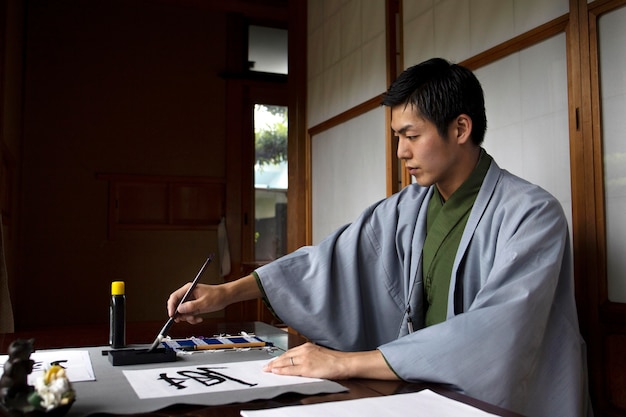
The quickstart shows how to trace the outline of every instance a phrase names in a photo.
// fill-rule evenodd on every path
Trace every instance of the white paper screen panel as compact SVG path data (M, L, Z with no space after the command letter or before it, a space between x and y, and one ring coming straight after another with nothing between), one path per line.
M624 133L626 129L626 66L626 24L626 6L599 17L598 21L599 35L599 45L603 150L606 226L608 299L614 302L626 303L626 258L625 254L626 240L626 223L624 219L626 211L626 137Z
M443 57L454 62L460 62L567 13L569 9L569 0L404 0L403 5L404 41L404 66L408 67L435 56Z
M381 106L347 122L312 137L312 243L316 244L335 229L354 220L367 206L386 197L385 118L384 110Z
M308 30L307 73L308 79L307 102L307 122L309 127L314 126L342 113L386 91L385 16L385 0L320 0L308 2Z
M488 124L484 146L502 168L543 187L557 198L562 204L571 229L571 187L567 99L566 34L561 34L481 68L475 72L484 87Z

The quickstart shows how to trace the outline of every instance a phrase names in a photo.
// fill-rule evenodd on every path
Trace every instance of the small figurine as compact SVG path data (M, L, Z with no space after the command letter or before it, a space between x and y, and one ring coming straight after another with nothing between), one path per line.
M63 406L69 406L75 401L75 393L68 378L65 369L61 366L56 364L48 368L42 377L38 378L35 383L35 391L29 396L29 401L35 408L49 411L55 408Z
M28 385L28 375L33 371L34 361L29 358L33 350L34 339L24 340L17 339L9 347L9 357L4 366L4 372L0 380L0 415L17 416L27 415L31 411L42 411L46 412L55 409L62 412L54 414L57 417L63 415L68 411L75 399L75 393L67 376L66 371L59 363L52 363L35 382L35 386Z
M9 408L20 407L27 399L29 394L33 391L33 387L28 385L27 378L33 369L34 361L30 359L30 355L33 351L33 339L24 340L19 338L10 344L9 349L9 357L4 365L4 372L0 380L0 401Z

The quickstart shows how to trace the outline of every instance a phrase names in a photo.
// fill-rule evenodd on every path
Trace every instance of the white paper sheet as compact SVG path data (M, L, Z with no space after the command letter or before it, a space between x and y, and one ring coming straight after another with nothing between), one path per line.
M32 373L28 377L28 381L29 385L33 385L38 377L42 376L44 371L49 368L52 363L57 363L66 369L67 376L70 382L89 381L95 380L95 377L88 351L82 350L47 350L43 351L35 351L29 357L35 362ZM0 376L4 371L4 364L8 359L9 355L0 355Z
M292 385L323 381L315 378L296 377L275 375L262 370L267 360L202 365L134 370L124 370L123 373L140 399L172 397L186 395L211 393L250 389Z
M424 390L419 392L361 399L331 402L308 405L292 406L261 410L241 411L241 416L246 417L326 417L331 416L335 417L348 416L371 417L395 417L405 415L436 417L481 417L496 416L469 405L453 400L429 390Z

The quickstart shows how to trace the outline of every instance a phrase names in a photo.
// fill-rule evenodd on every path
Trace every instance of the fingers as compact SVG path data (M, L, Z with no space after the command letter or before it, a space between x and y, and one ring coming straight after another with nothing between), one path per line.
M177 311L179 315L196 315L204 312L201 307L201 300L190 299L179 305Z
M168 316L172 317L175 315L178 304L184 295L191 284L192 283L188 283L183 286L177 290L172 293L169 297L167 302L167 306Z
M286 353L267 363L263 369L263 371L272 373L276 374L287 375L300 375L299 371L296 367L296 363L293 356L290 356Z
M205 309L203 305L205 302L203 299L202 291L204 290L199 284L190 295L187 301L179 305L179 303L182 298L191 284L189 282L171 294L167 302L167 308L169 317L175 317L176 322L186 321L192 324L196 324L202 322L202 319L196 315L203 313Z
M180 314L175 318L175 322L187 322L191 324L198 324L202 322L203 318L199 316L189 315L180 315Z
M309 343L289 350L280 356L272 360L265 365L263 369L266 372L283 375L303 375L308 372L308 365L309 360L307 356L307 352L313 344Z

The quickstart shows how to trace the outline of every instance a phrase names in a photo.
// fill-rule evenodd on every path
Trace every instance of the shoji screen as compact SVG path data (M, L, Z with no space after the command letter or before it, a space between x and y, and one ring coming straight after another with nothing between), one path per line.
M384 109L380 108L364 114L314 137L312 141L312 175L312 202L313 244L317 243L336 228L355 219L365 207L385 197L386 187L385 140Z
M385 23L385 0L326 0L308 2L308 103L307 107L308 127L318 133L310 137L311 163L312 239L314 244L338 226L352 221L363 209L386 195L385 116L382 107L355 117L351 109L381 94L386 88ZM314 128L327 125L334 126L327 128Z
M562 204L571 229L571 196L567 102L567 68L565 33L554 37L481 68L475 72L485 91L488 126L484 146L502 168L541 186L554 195Z
M404 62L405 68L435 56L441 57L457 62L464 60L567 13L569 9L568 0L406 0L401 3L403 8L404 46Z
M626 79L623 72L626 67L626 53L624 49L626 42L626 6L601 16L598 20L599 42L602 125L606 219L607 277L609 301L626 303L626 260L624 246L626 239L626 223L623 218L626 211L626 142L625 138L626 124Z

